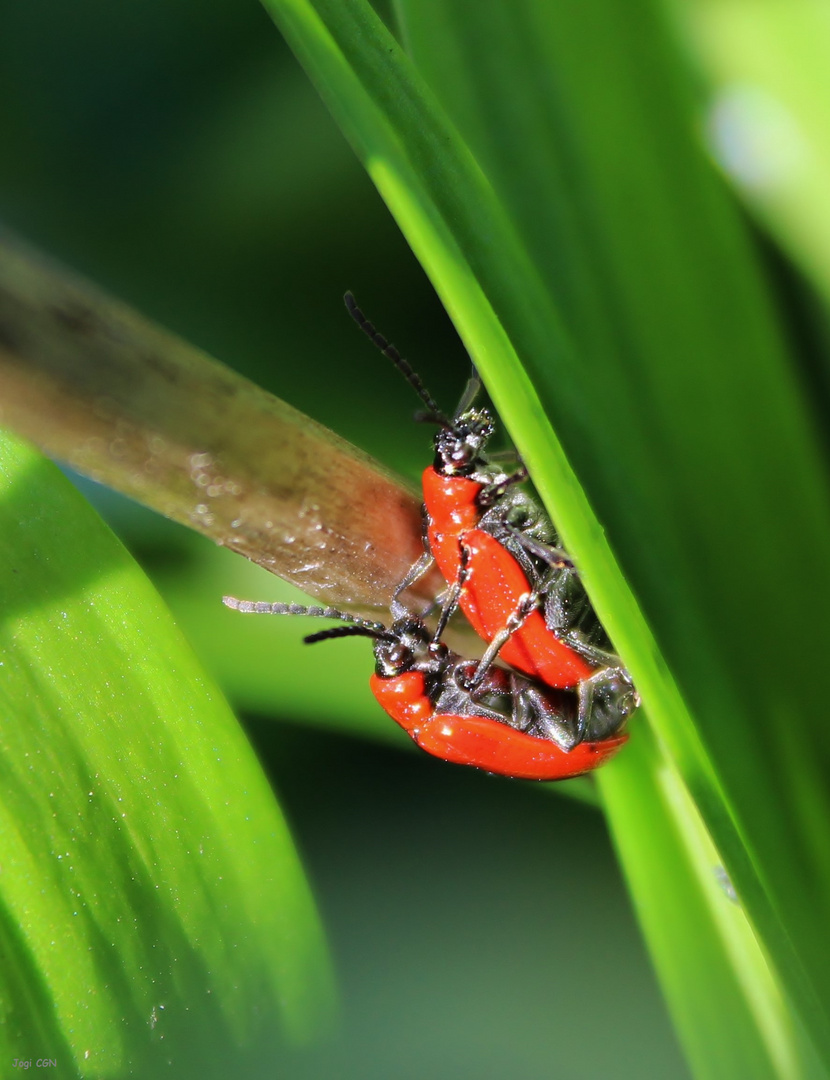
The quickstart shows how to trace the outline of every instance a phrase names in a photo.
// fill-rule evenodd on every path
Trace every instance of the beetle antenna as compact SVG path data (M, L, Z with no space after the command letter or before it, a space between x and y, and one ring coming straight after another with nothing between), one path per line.
M388 631L384 624L363 619L358 616L329 607L297 605L277 602L271 603L240 600L230 596L223 596L223 602L227 607L245 613L284 615L301 615L315 617L337 619L350 624L350 628L336 628L341 630L346 629L358 630L366 635L378 637L386 635Z
M313 644L324 640L356 636L369 637L376 640L380 639L394 641L395 637L387 632L376 631L363 626L354 625L332 628L309 635L303 638L304 644Z
M418 375L411 366L401 355L395 346L388 341L365 316L358 306L352 293L347 291L343 299L347 309L355 322L381 353L391 360L425 404L431 417L435 417L437 422L449 429L453 426L451 421L438 406Z

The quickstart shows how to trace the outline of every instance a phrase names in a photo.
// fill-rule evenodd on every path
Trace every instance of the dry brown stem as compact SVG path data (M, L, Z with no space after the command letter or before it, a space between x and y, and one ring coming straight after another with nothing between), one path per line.
M3 234L0 238L0 421L77 470L196 530L329 603L386 607L396 584L421 551L419 499L379 464L317 423L15 239Z

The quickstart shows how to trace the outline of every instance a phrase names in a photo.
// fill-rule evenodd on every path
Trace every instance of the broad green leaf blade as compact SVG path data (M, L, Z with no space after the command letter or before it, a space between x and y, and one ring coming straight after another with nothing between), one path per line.
M796 733L822 714L823 694L804 635L822 656L830 644L830 629L810 600L830 591L830 516L818 448L742 223L698 152L686 97L667 35L650 4L622 9L603 0L580 6L514 5L529 21L529 62L557 81L540 83L570 127L571 182L586 201L588 263L620 348L589 352L569 338L551 301L560 291L534 263L482 154L477 160L366 5L267 1L357 149L443 297L581 567L587 583L710 827L753 921L829 1060L830 974L822 914L830 905L829 801L821 769L804 760ZM610 550L540 411L548 410L654 628L698 728L694 729L615 568ZM788 586L775 592L776 620L770 625L770 583L777 580L781 551L787 551ZM814 762L830 759L826 728L809 726ZM470 33L485 54L502 51L502 41ZM535 392L515 362L518 353L534 379Z
M172 1069L177 1076L271 1075L278 1046L309 1038L330 1000L329 974L315 910L285 824L245 738L220 695L211 687L154 591L111 532L53 465L5 435L0 443L0 585L0 698L2 709L0 819L3 855L1 932L8 949L1 990L6 1021L4 1058L57 1057L63 1067L80 1076L151 1076Z

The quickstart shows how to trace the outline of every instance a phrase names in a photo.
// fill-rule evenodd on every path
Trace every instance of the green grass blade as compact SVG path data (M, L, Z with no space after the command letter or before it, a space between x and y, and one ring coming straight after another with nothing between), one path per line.
M285 824L249 746L225 703L207 681L156 594L114 536L54 465L5 435L0 443L0 700L2 707L0 826L4 842L0 929L7 956L2 977L6 1061L38 1055L59 1059L62 1067L82 1076L156 1075L173 1067L177 1076L272 1075L262 1067L282 1045L307 1039L329 1000L329 974L314 908Z
M814 571L826 582L828 509L820 457L749 247L694 145L687 103L662 26L646 8L623 15L601 2L553 15L535 4L480 7L475 34L467 33L458 4L404 5L417 60L471 144L557 297L578 347L579 364L528 357L540 394L640 596L695 715L706 750L760 875L790 934L803 935L791 978L803 990L801 964L810 967L814 990L827 1002L828 986L811 950L823 908L802 903L827 881L827 842L812 822L826 820L827 790L819 774L807 777L790 732L816 712L818 689L799 635L771 634L768 593L777 562L766 532L771 507L808 571L783 599L783 625L803 626ZM631 640L635 621L616 622L618 607L587 554L584 571L641 686L655 721L677 756L744 889L745 900L771 942L786 943L734 840L718 821L717 786L694 768L692 731L683 731L683 711L666 694L654 695L648 670L638 671L645 639ZM549 198L527 202L527 176L547 179ZM430 49L424 30L437 11L445 13L444 33ZM567 531L571 509L559 506L542 466L543 488ZM811 867L784 855L812 836ZM812 619L809 633L826 640L826 621ZM805 891L800 901L791 884L800 873ZM813 735L826 754L826 735L820 727ZM461 72L474 88L457 92ZM419 51L413 27L420 27L425 46ZM783 694L780 671L789 673ZM707 595L718 597L715 614ZM526 127L515 134L516 116Z
M481 5L473 34L459 5L441 1L417 5L400 0L404 37L417 62L483 164L541 273L560 302L580 360L568 367L558 357L539 372L535 382L549 390L545 403L574 460L586 484L624 478L625 486L611 492L605 518L630 516L638 482L655 480L642 520L650 527L631 563L632 579L643 566L642 550L652 551L657 529L676 533L684 527L665 500L666 481L674 486L678 472L666 467L665 455L640 446L628 418L648 419L663 449L665 406L653 400L651 417L631 391L645 388L632 382L630 356L641 356L653 365L650 375L659 391L677 348L671 320L697 319L696 338L686 331L682 345L712 359L713 399L730 363L728 334L720 341L707 290L694 291L704 272L694 240L674 251L672 234L693 231L707 200L713 204L712 182L683 121L684 99L665 57L652 47L661 27L642 12L595 42L586 11L546 18L536 5ZM620 602L613 579L577 530L571 537L574 507L562 501L560 476L548 472L542 445L534 475L575 550L583 552L587 580L650 705L650 714L673 750L719 838L759 922L821 1032L824 1022L804 975L719 803L717 783L696 755L697 734L674 684L667 679L661 687L641 660L652 644ZM758 276L735 226L721 209L709 263L723 266L723 292L737 281L757 302L744 305L744 328L757 337L766 324L767 362L775 371L777 335L758 287ZM724 418L722 437L733 435L730 463L744 455L744 488L751 491L759 432L750 413L742 432L731 432L733 417ZM667 615L690 614L694 606L680 593L684 576L673 568L671 589L654 581L656 598L675 606ZM691 410L682 416L688 441L678 448L701 461L698 418ZM783 407L777 421L788 422L791 449L804 450L803 417ZM615 184L628 174L626 193L642 203L641 217L621 212ZM665 228L664 248L657 247L660 221L669 222L686 200L688 219ZM778 363L780 402L793 403L792 381ZM686 632L683 643L686 652L711 638L704 613L697 642ZM709 488L692 478L688 502L710 498ZM612 15L603 4L593 4L594 26ZM737 356L753 369L761 362L736 345ZM513 409L515 438L523 445L522 417ZM799 469L808 476L815 461L801 457ZM661 114L645 108L656 97L664 103ZM511 416L511 395L505 386L503 412ZM813 483L814 526L821 510ZM709 515L717 542L722 541L720 524ZM769 790L762 782L755 793L762 802ZM636 290L643 283L650 294L637 301ZM644 832L639 839L647 853L652 838ZM593 524L587 507L577 524ZM685 286L687 295L679 311L675 300ZM712 670L704 665L701 677L711 682ZM673 103L675 124L664 122ZM715 442L703 449L718 458ZM602 71L615 71L613 87Z
M743 911L718 879L722 864L693 803L671 763L665 758L647 725L638 725L624 754L598 777L602 800L650 952L694 1075L702 1080L751 1076L755 1080L804 1080L826 1076L783 998L780 981L771 970Z
M830 524L821 456L744 228L696 147L686 92L664 28L650 5L622 9L603 0L577 7L513 4L507 31L523 33L518 45L491 30L497 5L477 5L475 19L456 17L456 54L469 43L467 108L500 93L522 114L522 86L541 87L554 112L535 133L562 164L551 174L546 203L580 206L570 234L538 200L539 228L579 273L571 290L541 260L503 179L509 170L534 177L539 164L531 140L508 139L495 116L489 149L475 145L483 120L469 127L451 92L458 72L444 84L416 53L469 143L464 142L393 40L364 3L267 3L348 134L444 299L583 571L591 593L638 682L659 732L671 749L784 981L830 1060L827 1017L830 977L822 914L830 905L829 801L823 777L830 757L820 681L814 678L812 655L825 655L830 630L811 600L830 593L826 554ZM656 634L676 683L668 676L618 571L592 508L597 514ZM498 59L509 47L528 69L524 80L515 62L498 71ZM565 320L559 313L574 294L580 307ZM568 459L553 438L546 415L552 416ZM812 754L806 761L799 733L808 731ZM782 552L788 567L786 589L779 586ZM567 462L574 464L589 498L577 487ZM586 329L596 318L608 324L602 332Z

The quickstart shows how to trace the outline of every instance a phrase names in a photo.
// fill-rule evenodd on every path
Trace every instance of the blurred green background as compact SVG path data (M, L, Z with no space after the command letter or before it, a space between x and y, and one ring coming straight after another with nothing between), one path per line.
M370 699L365 681L372 664L364 642L302 650L302 624L238 619L220 606L221 594L289 599L288 587L200 538L88 483L80 483L154 578L202 658L238 708L292 824L326 921L342 989L342 1027L329 1040L279 1067L279 1075L301 1077L681 1077L687 1075L638 934L601 818L591 808L542 789L465 772L415 754ZM439 401L452 405L467 376L466 356L423 274L362 170L269 20L256 3L198 5L191 0L114 5L85 0L69 7L31 0L5 8L0 46L0 216L4 223L169 328L246 374L415 481L428 458L428 433L410 421L415 405L409 391L351 325L340 300L347 287L417 367ZM388 741L389 748L347 734L356 728Z

